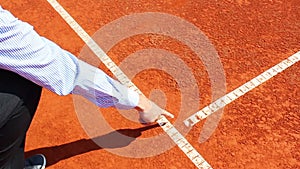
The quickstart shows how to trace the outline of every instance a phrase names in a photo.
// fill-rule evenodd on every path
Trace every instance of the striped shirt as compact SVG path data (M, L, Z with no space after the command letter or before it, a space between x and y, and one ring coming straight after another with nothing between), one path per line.
M0 5L0 69L5 69L16 73L35 83L52 91L59 95L78 94L88 99L98 106L103 107L109 107L114 106L121 109L129 109L138 105L139 95L135 92L122 85L99 69L88 64L80 60L75 56L69 52L60 48L58 45L47 39L38 35L34 30L32 26L15 18L10 12L1 8Z

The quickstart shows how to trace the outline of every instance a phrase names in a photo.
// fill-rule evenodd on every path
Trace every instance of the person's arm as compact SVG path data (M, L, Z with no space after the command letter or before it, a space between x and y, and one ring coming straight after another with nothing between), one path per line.
M32 26L15 18L10 12L0 9L0 68L12 71L43 87L44 87L59 95L66 95L72 93L82 95L97 105L103 107L109 107L114 106L122 109L126 109L136 107L138 104L139 97L137 93L130 90L108 76L102 71L84 62L77 59L74 55L67 51L62 49L53 42L39 35L34 31Z
M74 55L67 51L62 49L52 41L40 36L34 31L32 26L15 18L10 12L3 10L0 5L0 69L4 69L12 71L43 87L44 87L60 95L66 95L71 93L81 95L101 107L109 107L113 106L122 109L136 108L141 110L141 112L148 113L153 107L151 103L148 99L141 97L135 92L122 85L117 81L111 78L99 69L77 59ZM152 122L158 117L157 112L156 114L145 120L145 121Z

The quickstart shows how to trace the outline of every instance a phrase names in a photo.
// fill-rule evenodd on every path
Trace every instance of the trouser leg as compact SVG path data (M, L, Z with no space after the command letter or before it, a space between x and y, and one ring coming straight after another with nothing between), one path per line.
M0 70L0 169L23 169L24 165L24 150L26 133L29 127L33 117L37 108L40 97L42 88L39 86L29 81L14 73L2 70Z
M0 138L0 169L22 169L24 166L24 149L23 145L25 136L30 124L31 120L31 116L28 110L21 100L17 97L13 95L7 94L0 94L1 110L10 110L9 115L8 113L7 119L1 119ZM18 104L8 104L13 102ZM13 107L7 107L9 106L15 106Z

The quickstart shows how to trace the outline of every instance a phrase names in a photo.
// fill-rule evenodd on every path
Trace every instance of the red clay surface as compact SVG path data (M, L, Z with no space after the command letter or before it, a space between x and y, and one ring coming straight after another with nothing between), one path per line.
M178 16L194 24L209 37L218 52L226 74L227 92L231 91L293 54L300 50L300 9L299 0L282 1L278 0L226 0L222 1L186 0L155 0L151 1L141 0L59 0L62 5L91 36L104 25L123 16L139 12L164 12ZM268 169L293 169L300 168L300 89L300 62L288 69L229 105L225 107L222 119L212 137L203 144L198 143L198 139L203 123L199 123L188 133L187 138L190 142L215 169ZM44 89L41 100L36 116L28 133L26 148L26 156L37 153L44 153L47 157L49 169L99 169L132 169L149 168L191 169L195 167L183 153L176 147L158 156L140 159L121 157L108 152L94 144L85 133L76 116L71 96L58 96ZM45 0L0 0L2 7L9 10L17 17L32 24L40 34L52 40L67 50L78 56L84 44L79 38ZM150 47L161 48L172 51L180 56L192 70L199 86L201 101L199 109L211 102L211 92L209 79L207 73L200 60L185 46L172 39L156 35L141 35L126 40L115 46L108 54L118 63L128 55L139 49L145 49ZM133 81L147 94L154 87L163 90L168 97L167 110L178 116L178 101L180 97L172 78L153 70L138 75ZM115 109L102 109L110 124L116 129L135 129L143 126L118 117L112 121L113 115L118 116ZM141 137L150 137L162 131L159 127L142 133ZM125 133L129 135L135 135L137 131L133 131Z

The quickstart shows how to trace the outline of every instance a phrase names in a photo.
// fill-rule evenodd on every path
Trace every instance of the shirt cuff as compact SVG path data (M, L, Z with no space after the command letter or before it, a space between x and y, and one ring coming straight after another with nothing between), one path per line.
M78 62L78 73L75 82L75 86L72 92L73 94L77 94L82 96L89 100L95 104L100 107L111 107L113 106L120 109L129 109L133 108L137 106L139 101L139 94L123 85L119 82L113 79L106 74L101 70L86 63L80 60Z

